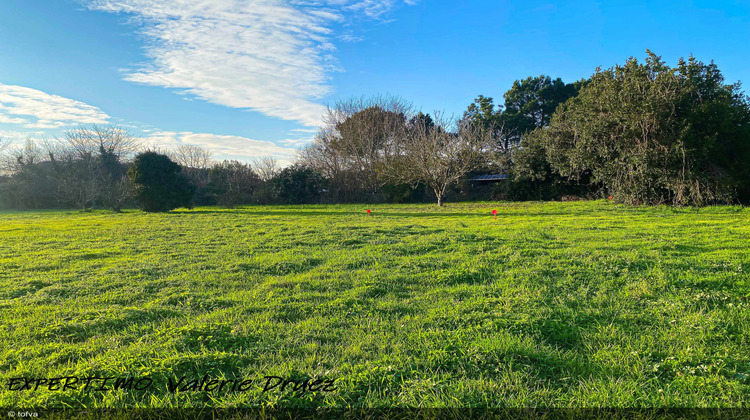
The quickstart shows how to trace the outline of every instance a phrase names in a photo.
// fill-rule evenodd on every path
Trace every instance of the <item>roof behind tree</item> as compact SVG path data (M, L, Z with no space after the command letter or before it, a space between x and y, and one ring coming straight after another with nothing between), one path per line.
M507 175L505 174L491 174L489 175L482 175L471 178L470 177L470 181L494 181L507 179Z

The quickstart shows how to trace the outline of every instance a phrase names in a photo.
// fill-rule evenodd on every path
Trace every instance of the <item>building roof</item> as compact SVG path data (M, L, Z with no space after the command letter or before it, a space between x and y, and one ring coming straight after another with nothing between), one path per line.
M508 179L506 174L491 174L489 175L482 175L471 178L470 177L470 181L492 181Z

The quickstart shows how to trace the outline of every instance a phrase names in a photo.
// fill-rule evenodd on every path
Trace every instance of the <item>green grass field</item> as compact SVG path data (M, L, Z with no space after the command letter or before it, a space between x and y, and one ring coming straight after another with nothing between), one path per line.
M748 407L750 397L750 209L727 207L695 209L628 207L601 201L566 203L482 203L435 205L354 205L181 210L166 214L54 211L0 213L0 407L186 407L190 406L483 407ZM147 389L98 389L98 379L87 389L62 389L9 390L11 378L122 377L151 378ZM169 391L169 381L200 379L251 380L242 391L228 389ZM334 380L328 391L277 387L264 391L265 375L294 380Z

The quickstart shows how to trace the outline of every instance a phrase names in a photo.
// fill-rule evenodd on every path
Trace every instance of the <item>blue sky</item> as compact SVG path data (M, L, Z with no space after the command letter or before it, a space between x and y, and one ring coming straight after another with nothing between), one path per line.
M211 149L215 158L248 160L260 156L274 156L283 163L292 161L295 149L311 140L325 105L351 96L396 94L426 112L462 113L478 94L494 97L498 103L514 80L546 73L569 82L590 76L598 66L608 68L633 56L643 60L647 47L674 65L679 57L693 55L704 62L715 60L729 82L750 81L750 1L559 1L311 0L0 0L0 136L21 144L25 138L53 137L78 124L110 123L124 126L164 150L184 142Z

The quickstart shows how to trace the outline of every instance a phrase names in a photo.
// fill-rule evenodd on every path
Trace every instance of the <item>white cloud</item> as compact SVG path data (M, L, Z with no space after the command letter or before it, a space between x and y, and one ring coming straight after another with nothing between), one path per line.
M108 12L131 14L141 25L141 31L147 40L146 52L151 62L125 76L127 80L148 85L179 89L206 101L230 107L251 109L278 118L297 121L309 126L319 125L324 108L315 101L331 92L328 73L336 70L335 48L331 41L334 24L344 22L351 13L378 19L392 9L398 0L81 0L92 9ZM408 5L416 0L405 0Z
M307 145L314 141L314 137L309 137L311 138L289 139L281 140L280 143L287 145L291 147L299 148Z
M159 149L170 149L182 144L195 145L211 151L215 160L222 160L226 159L233 160L249 161L254 158L265 156L272 156L285 165L290 163L294 158L296 152L295 148L279 146L271 142L252 139L240 136L208 134L210 133L176 132L159 131L151 134L143 140Z
M30 122L26 119L22 118L15 118L0 114L0 123L9 124L21 124L28 123Z
M350 34L343 34L339 36L338 35L338 39L344 42L348 42L352 43L359 42L364 40L364 36L357 36Z
M0 84L0 124L14 124L29 128L59 128L78 124L105 123L110 117L98 108L72 99L50 94L34 89L20 86Z
M361 12L370 17L378 18L388 12L394 6L395 0L361 0L345 6L345 9L358 12Z
M10 144L21 144L28 138L41 137L45 133L42 131L27 131L5 130L0 130L0 141L5 140L10 140Z

